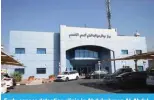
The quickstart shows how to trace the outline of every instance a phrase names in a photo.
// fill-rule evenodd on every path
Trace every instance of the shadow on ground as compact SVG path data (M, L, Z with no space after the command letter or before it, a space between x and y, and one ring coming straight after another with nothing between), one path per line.
M139 88L135 87L137 88L132 88L122 89L116 86L110 85L106 85L102 83L92 82L88 83L90 82L86 83L78 83L81 85L93 88L98 89L100 89L108 92L117 93L150 93L150 91L147 91L149 90L145 87L141 87Z

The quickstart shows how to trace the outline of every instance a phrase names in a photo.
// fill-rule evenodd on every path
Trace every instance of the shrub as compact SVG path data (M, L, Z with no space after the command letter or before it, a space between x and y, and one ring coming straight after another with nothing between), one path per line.
M55 76L53 75L49 75L49 80L54 80L55 78Z
M22 74L21 74L18 72L14 72L11 76L13 77L16 82L20 82L22 78Z
M49 77L56 77L53 75L49 75Z
M29 76L28 81L31 81L35 79L35 77L33 76Z

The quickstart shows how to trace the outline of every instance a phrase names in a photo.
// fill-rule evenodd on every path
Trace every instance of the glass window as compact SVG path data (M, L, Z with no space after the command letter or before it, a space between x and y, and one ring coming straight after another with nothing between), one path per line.
M16 67L15 72L19 72L20 74L24 74L25 72L24 73L24 68L17 68Z
M46 54L46 48L37 48L37 54Z
M89 50L81 49L77 49L79 50L75 50L75 57L86 58L88 57L93 58L98 58L98 52Z
M88 54L89 53L88 50L85 50L85 57L89 57Z
M87 57L90 57L90 50L87 50Z
M85 54L86 50L83 50L83 57L85 58L86 57Z
M136 50L136 54L141 54L142 52L142 50Z
M15 54L25 54L25 48L15 48Z
M97 52L94 52L94 58L97 58L98 56Z
M46 74L46 68L37 68L37 74Z
M138 71L143 71L143 66L138 66Z
M84 56L84 50L80 50L80 57L83 58Z
M121 53L125 55L126 54L128 54L128 50L121 50Z
M93 55L93 51L89 51L90 55L89 53L90 56L88 57L93 57L94 53Z
M75 50L75 57L80 57L80 51L79 50Z

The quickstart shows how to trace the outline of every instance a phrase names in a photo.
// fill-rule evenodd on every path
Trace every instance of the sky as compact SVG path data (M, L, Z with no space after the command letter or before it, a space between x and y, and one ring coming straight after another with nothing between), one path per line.
M12 30L30 31L47 32L59 32L59 25L75 26L84 27L86 23L87 28L88 27L97 28L107 28L108 24L107 25L106 11L105 0L1 0L1 32L2 44L5 48L7 52L8 51L9 41L9 32ZM148 50L154 50L154 0L111 0L111 14L112 12L111 22L112 28L117 28L118 34L125 35L134 35L134 32L137 30L141 35L146 37L147 41Z

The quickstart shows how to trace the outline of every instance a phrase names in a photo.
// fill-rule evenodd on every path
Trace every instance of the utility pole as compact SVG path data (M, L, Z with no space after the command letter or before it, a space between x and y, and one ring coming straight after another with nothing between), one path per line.
M111 13L110 0L106 0L106 5L107 15L108 25L108 29L111 29Z

